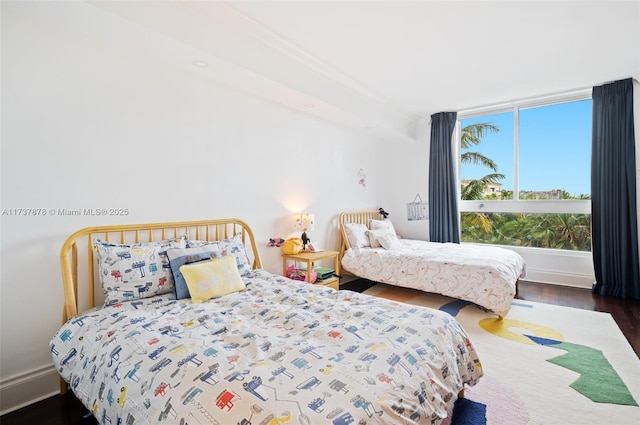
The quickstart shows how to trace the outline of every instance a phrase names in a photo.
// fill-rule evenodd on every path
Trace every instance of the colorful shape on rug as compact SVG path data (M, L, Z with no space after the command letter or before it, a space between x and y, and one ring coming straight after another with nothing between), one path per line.
M456 300L456 301L451 302L444 305L440 307L440 310L444 311L455 317L456 316L457 316L461 309L465 307L473 304L467 301L460 300Z
M578 344L542 339L530 336L530 338L537 343L566 351L567 353L546 361L579 373L580 377L569 386L595 402L639 406L622 380L601 351Z
M582 375L570 387L596 402L638 406L627 387L601 351L586 346L563 342L564 338L560 332L551 328L527 322L509 319L486 318L479 321L479 326L492 334L510 340L530 344L537 344L565 350L567 354L547 360L549 362L576 372ZM525 335L510 330L514 328L531 331L535 335Z
M479 320L479 326L491 334L510 340L527 344L535 344L531 339L526 336L516 332L511 331L511 329L523 329L533 332L535 336L557 340L563 340L564 338L561 333L551 328L527 322L505 318L504 319L490 318Z
M451 420L453 425L486 425L487 423L486 415L487 405L473 401L466 398L462 398L455 401Z
M525 425L530 424L530 417L525 405L518 395L499 381L489 376L484 376L480 383L465 390L465 397L456 401L453 407L449 412L449 416L442 421L441 425Z

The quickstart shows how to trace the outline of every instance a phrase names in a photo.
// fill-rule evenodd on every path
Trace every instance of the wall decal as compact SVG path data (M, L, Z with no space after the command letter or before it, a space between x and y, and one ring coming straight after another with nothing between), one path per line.
M418 193L412 202L407 203L407 217L409 221L426 220L428 219L428 203L423 201Z
M361 186L366 187L366 174L362 168L360 168L357 174L358 178L358 184L363 185Z

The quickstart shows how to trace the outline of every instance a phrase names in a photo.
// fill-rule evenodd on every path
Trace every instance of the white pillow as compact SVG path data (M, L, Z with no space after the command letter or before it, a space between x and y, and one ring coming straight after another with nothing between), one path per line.
M399 248L401 245L401 243L397 236L392 234L388 234L378 237L378 241L385 250L390 250Z
M187 248L202 246L204 245L217 244L219 249L220 255L212 254L212 257L216 257L225 256L232 252L235 255L239 273L244 276L251 272L252 266L247 255L245 247L242 240L242 233L236 233L233 237L215 242L192 240L187 240Z
M105 296L105 305L109 305L139 298L149 298L156 295L174 292L174 280L167 255L167 250L173 248L185 248L185 236L178 238L173 238L168 240L133 244L115 244L94 237L93 244L96 252L100 277Z
M396 234L395 228L390 220L377 220L371 219L370 221L369 228L372 230L385 229L389 229L394 233L392 234Z
M344 227L347 238L351 248L355 248L370 247L370 242L367 233L368 229L367 229L366 225L359 223L344 223Z
M392 230L387 228L382 228L384 229L369 230L367 233L371 247L373 248L377 248L382 246L379 241L379 237L388 235L395 236Z

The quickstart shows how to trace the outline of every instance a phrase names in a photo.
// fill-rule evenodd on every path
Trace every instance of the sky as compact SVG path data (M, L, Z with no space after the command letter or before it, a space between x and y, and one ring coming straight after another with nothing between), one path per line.
M548 191L554 189L562 189L574 196L582 194L590 194L591 139L592 100L581 101L545 106L520 110L519 137L519 190L538 191ZM461 127L477 123L486 122L498 126L500 131L486 135L477 146L472 146L468 151L478 152L491 159L498 165L498 173L504 174L506 178L501 181L503 190L514 190L514 131L513 112L509 112L461 120ZM493 172L490 168L462 163L461 179L477 179Z

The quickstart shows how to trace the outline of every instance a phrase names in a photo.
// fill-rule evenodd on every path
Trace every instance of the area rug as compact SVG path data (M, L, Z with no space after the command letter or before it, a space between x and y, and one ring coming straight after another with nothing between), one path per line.
M558 425L610 424L623 425L640 425L640 361L610 314L519 300L514 300L509 314L501 321L493 314L471 303L409 289L378 284L368 289L364 293L397 301L444 310L456 317L468 334L478 353L484 369L484 374L477 386L465 389L465 398L457 401L444 425L519 425L523 424Z

